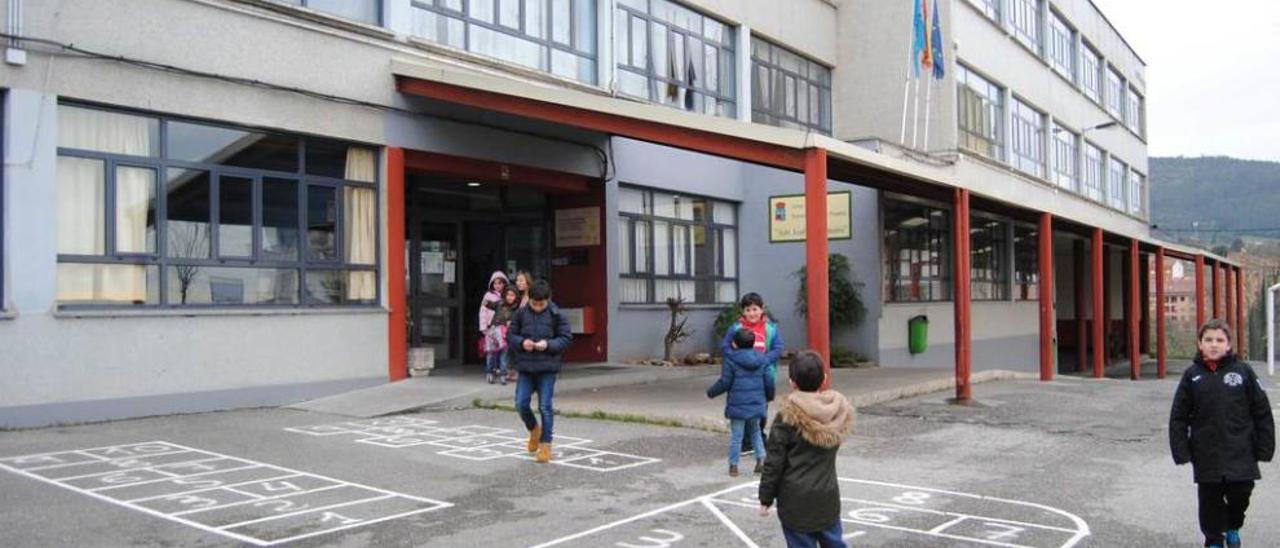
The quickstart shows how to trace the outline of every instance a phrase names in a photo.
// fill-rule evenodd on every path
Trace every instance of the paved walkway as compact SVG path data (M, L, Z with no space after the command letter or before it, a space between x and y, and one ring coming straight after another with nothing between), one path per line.
M602 413L620 418L626 417L717 431L727 431L727 423L723 416L724 398L708 399L704 393L719 374L719 366L700 368L704 374L683 378L666 380L638 385L620 385L583 389L557 387L555 406L559 413L586 415ZM865 406L911 396L954 389L954 371L946 369L895 368L869 368L865 369L835 369L833 375L833 388L845 394L855 406ZM996 370L973 373L973 384L1004 379L1037 379L1037 375ZM787 368L781 367L778 373L781 394L786 394ZM487 402L510 407L510 399L493 399Z

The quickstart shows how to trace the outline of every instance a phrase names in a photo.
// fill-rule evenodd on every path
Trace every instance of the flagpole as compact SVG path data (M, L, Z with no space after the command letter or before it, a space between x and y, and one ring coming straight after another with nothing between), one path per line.
M905 141L907 125L907 116L909 101L909 95L910 83L914 58L914 32L909 34L909 39L907 51L908 62L906 64L906 69L904 75L904 82L901 131L900 142L903 146L907 145Z
M931 91L934 83L930 75L930 79L926 86L926 99L924 129L924 136L922 144L926 153L928 150L929 122L931 102Z

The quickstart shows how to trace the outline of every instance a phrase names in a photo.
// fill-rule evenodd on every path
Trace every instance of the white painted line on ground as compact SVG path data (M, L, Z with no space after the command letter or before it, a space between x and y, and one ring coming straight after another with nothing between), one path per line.
M0 468L40 482L56 486L115 505L219 535L259 546L269 546L300 538L310 537L405 516L453 507L451 503L386 490L286 468L161 441L153 441L121 445L0 458ZM252 466L186 475L173 475L159 481L175 481L208 474L261 467L265 469L278 470L285 474L270 478L239 482L233 485L250 485L296 477L314 478L335 484L319 488L292 492L273 497L266 497L233 489L227 491L260 498L238 503L166 513L135 503L163 499L179 500L195 493L220 490L226 487L222 485L150 496L129 501L121 501L95 491L66 483L70 478L47 478L6 463L20 464L38 458L62 454L79 454L84 456L99 457L98 461L79 462L75 464L91 464L179 453L213 455L218 458L254 464ZM430 505L428 507L331 527L284 539L268 540L227 530L232 528L290 517L296 515L394 498ZM371 491L379 495L288 514L273 515L220 527L213 527L180 516L187 514L227 507L248 502L259 502L290 495L301 495L344 486ZM108 454L130 453L132 448L134 455L112 460L86 451L102 451ZM119 469L110 473L135 472L149 468ZM157 483L149 480L118 486L121 487ZM157 467L184 464L188 461L152 465ZM144 451L147 447L164 449L161 451Z
M96 492L161 482L170 481L179 478L183 479L219 473L236 471L250 469L262 466L256 463L234 468L222 469L195 474L181 475L173 475L170 477L160 478L119 485L113 485L88 489L90 491ZM132 469L135 470L153 470L150 468L144 468L142 469ZM56 481L62 481L65 479L76 479L74 478L61 478Z
M749 548L759 548L759 546L748 536L741 529L707 498L704 498L700 501L703 506L720 520L722 524L728 528Z
M869 500L842 497L841 500L871 505L878 507L900 509L961 518L961 520L971 519L996 522L1068 533L1075 533L1077 530L1053 526L1030 523L986 516L934 510L921 507L895 504Z
M582 532L552 540L541 544L535 545L529 548L544 548L564 543L636 521L650 517L696 503L706 497L713 497L736 490L755 485L754 483L748 483L721 490L711 494L697 497L662 507L634 516L602 525Z
M210 507L187 510L172 513L171 515L178 516L182 516L216 510L279 499L289 496L311 494L351 486L350 484L340 484L336 485L331 485L303 491L296 491L270 497L259 497L253 500L239 501Z

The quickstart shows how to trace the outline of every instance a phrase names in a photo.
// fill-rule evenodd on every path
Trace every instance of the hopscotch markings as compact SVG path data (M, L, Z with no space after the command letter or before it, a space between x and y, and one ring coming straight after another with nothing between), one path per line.
M451 507L451 503L384 490L322 476L160 441L0 458L1 469L136 511L259 546L267 546ZM380 422L363 421L362 427L395 426ZM107 466L107 472L83 465Z
M1071 548L1091 533L1087 524L1074 514L1039 504L964 493L850 478L839 478L845 492L855 493L879 488L894 491L883 498L893 502L848 497L842 499L842 522L857 529L845 532L844 539L865 537L864 542L883 542L895 537L880 537L880 535L898 533L950 540L966 544L1023 548ZM712 518L747 546L773 544L758 536L772 534L771 530L760 529L763 522L745 521L748 508L752 517L760 505L754 494L757 483L747 483L663 507L534 546L540 548L562 545L596 545L613 544L624 546L635 541L634 533L625 533L643 520L648 524L663 521L664 515L687 511L690 507L701 508L706 519ZM951 511L949 505L972 505L975 501L987 509L1003 507L1020 518L1032 512L1055 520L1064 518L1077 527L1073 529L1048 523L1034 523L1020 519L1008 519ZM698 530L705 530L707 526L694 516L691 526ZM735 507L734 516L741 516L738 522L720 506ZM612 542L620 532L627 537L625 542ZM665 528L676 534L681 534L680 530L666 523ZM652 540L641 535L640 542Z
M453 427L444 426L433 420L408 417L392 417L383 419L290 427L282 430L314 436L328 436L345 435L356 437L353 442L395 449L415 447L429 449L440 455L474 461L489 461L505 458L513 458L532 461L536 457L527 450L527 436L511 429L480 425ZM593 440L570 436L555 436L551 464L602 472L612 472L660 462L662 459L596 449L588 446Z

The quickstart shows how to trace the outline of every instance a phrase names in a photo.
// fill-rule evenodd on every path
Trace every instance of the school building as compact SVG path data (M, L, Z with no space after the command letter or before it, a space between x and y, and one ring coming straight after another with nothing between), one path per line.
M959 397L968 397L972 368L1101 374L1105 364L1163 355L1164 322L1145 313L1164 289L1139 273L1175 260L1194 262L1198 316L1240 316L1240 267L1221 257L1159 241L1149 231L1144 62L1089 0L744 0L132 0L128 2L5 0L4 64L0 65L4 163L0 198L0 426L22 426L286 403L405 378L410 354L430 348L437 368L475 367L478 304L492 270L548 277L577 335L567 359L575 364L660 357L671 296L686 299L692 334L678 354L713 350L715 316L747 291L762 293L790 348L848 349L887 367L955 368ZM867 317L857 326L810 325L796 310L798 268L809 268L808 310L826 317L829 256L846 256ZM928 319L927 345L909 345L909 321Z

